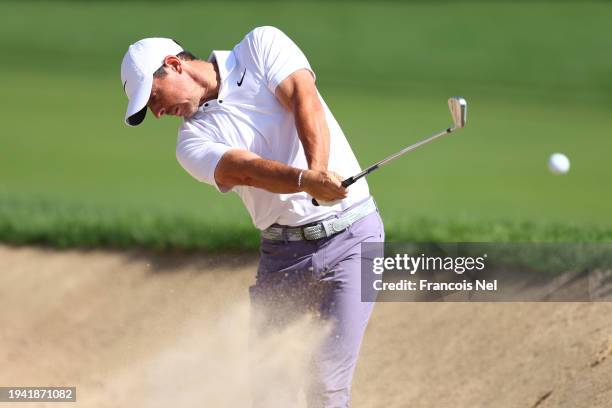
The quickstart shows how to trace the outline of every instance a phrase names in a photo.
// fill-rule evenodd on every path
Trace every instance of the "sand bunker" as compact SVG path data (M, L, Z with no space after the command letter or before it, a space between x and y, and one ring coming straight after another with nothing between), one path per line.
M320 330L307 321L296 322L283 334L269 339L249 355L248 337L249 327L248 286L253 282L257 259L251 255L156 254L142 251L60 251L36 248L0 246L0 386L72 385L77 387L77 407L248 407L250 402L249 357L261 362L266 380L272 388L280 375L297 383L303 380L305 361L294 356L306 356L317 342ZM612 303L380 303L376 307L366 335L354 382L352 406L357 408L424 407L609 407L612 400ZM280 394L274 408L295 406ZM296 406L305 406L301 396ZM38 404L55 408L60 404Z

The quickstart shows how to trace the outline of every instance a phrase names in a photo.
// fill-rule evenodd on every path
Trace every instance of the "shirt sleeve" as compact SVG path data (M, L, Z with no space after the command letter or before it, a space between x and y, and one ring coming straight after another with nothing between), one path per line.
M197 134L188 130L181 130L177 140L176 153L176 157L181 166L193 177L200 182L204 182L213 186L219 191L223 193L228 192L230 189L217 185L214 175L218 163L221 158L231 147L225 144L209 139L204 135Z
M257 55L255 56L261 68L269 90L274 93L278 85L286 78L293 73L301 69L308 69L315 79L316 77L305 55L293 41L279 29L269 26L265 26L256 28L251 32L254 50Z

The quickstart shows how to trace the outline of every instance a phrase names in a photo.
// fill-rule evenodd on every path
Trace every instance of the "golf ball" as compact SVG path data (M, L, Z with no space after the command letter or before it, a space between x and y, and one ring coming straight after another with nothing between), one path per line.
M548 163L549 170L556 175L564 174L568 172L570 168L570 162L567 156L561 153L555 153L550 156Z

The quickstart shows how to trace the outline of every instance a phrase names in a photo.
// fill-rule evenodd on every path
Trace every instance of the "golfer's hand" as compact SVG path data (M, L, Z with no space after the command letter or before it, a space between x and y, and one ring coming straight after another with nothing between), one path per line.
M319 201L324 202L329 202L346 198L348 193L346 188L341 185L342 180L341 176L334 172L326 171L308 170L304 172L302 182L303 190Z

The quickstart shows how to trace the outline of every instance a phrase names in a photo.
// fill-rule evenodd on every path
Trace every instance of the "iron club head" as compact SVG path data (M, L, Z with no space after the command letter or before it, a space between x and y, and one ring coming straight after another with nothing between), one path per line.
M454 128L462 128L465 126L467 118L467 103L465 99L461 97L451 97L448 101L449 109L453 118Z

